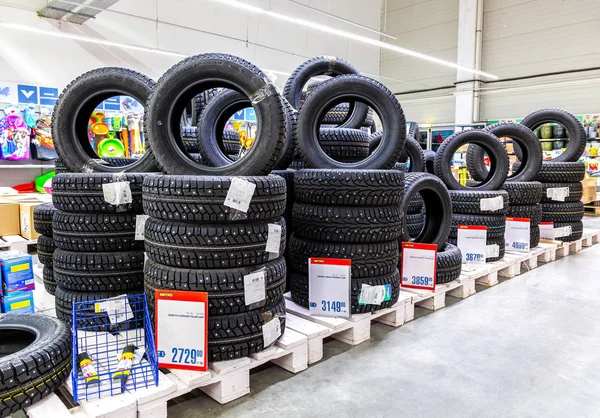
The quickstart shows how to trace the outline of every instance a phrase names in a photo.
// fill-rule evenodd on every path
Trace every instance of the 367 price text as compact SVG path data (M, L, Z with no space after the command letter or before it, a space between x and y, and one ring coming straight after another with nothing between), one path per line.
M466 260L469 261L483 261L484 259L484 255L479 253L467 253L466 256Z

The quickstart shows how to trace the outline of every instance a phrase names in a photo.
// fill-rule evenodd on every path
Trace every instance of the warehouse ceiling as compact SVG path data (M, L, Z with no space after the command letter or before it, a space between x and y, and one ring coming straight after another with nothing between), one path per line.
M120 0L70 0L66 1L54 0L46 4L48 5L37 12L42 17L54 19L77 24L84 24L87 20L92 19L102 11L98 9L106 9L118 2Z

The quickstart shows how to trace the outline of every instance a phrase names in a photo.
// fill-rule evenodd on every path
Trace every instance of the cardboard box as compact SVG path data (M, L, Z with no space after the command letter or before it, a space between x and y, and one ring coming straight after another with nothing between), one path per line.
M34 307L33 292L29 291L18 291L3 295L0 298L0 303L3 313L9 313L13 312L22 313L34 313Z
M586 178L581 181L583 189L583 192L581 200L582 202L587 203L596 201L596 178Z
M9 200L5 199L0 199L0 236L19 235L20 231L19 204Z
M37 239L40 235L34 228L34 211L35 207L39 205L45 203L40 200L30 198L30 199L19 201L20 223L20 233L24 238L31 239Z
M22 252L13 250L9 251L0 252L0 273L2 284L2 291L4 295L16 291L34 290L35 286L35 281L32 266L32 256Z

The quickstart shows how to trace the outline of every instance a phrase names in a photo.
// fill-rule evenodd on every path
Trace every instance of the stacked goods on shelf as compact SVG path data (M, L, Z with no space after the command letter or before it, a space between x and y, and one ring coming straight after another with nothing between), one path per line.
M300 305L309 308L309 294L308 259L312 257L351 259L351 314L366 313L393 306L398 301L400 281L398 266L399 240L402 234L402 223L403 219L401 205L404 192L404 174L395 170L364 170L320 169L298 171L295 176L295 203L293 211L293 232L289 245L290 272L289 277L292 299ZM386 287L386 296L381 304L377 305L359 300L363 285Z
M418 228L410 225L411 215L407 215L404 222L403 234L399 242L411 242L431 244L437 245L436 284L444 284L457 279L460 275L462 267L462 255L460 250L448 240L452 222L452 203L447 189L443 182L432 174L424 173L410 173L406 175L405 192L402 204L403 213L419 210L423 221Z
M507 213L507 217L520 218L530 218L530 249L539 245L540 233L539 224L542 219L542 208L540 203L542 200L543 190L542 183L535 181L520 182L516 181L506 181L502 188L508 193L509 207Z
M37 241L37 245L39 262L44 265L43 270L43 283L46 290L49 294L54 295L56 288L56 282L53 276L53 258L55 247L53 238L52 225L53 216L56 210L51 202L36 206L34 210L34 228L40 235Z
M208 361L217 361L235 359L259 352L277 340L269 337L269 333L263 331L264 326L272 327L272 321L280 321L280 336L285 328L285 307L283 295L286 284L286 263L283 254L286 243L286 223L282 217L286 208L286 180L279 176L232 177L220 176L180 176L156 175L145 178L143 189L144 212L149 216L145 224L145 246L149 259L145 266L145 286L151 317L154 318L154 295L156 289L208 292ZM225 205L229 192L250 195L248 210L244 212Z
M58 318L66 322L72 322L72 303L108 298L126 294L143 293L144 241L135 238L137 215L142 213L142 185L145 174L69 173L55 176L53 180L53 203L56 210L53 219L53 237L56 248L53 263L54 279L57 283L56 294L56 313Z
M294 203L294 181L296 170L275 170L270 173L273 175L277 175L285 179L286 185L286 200L285 209L283 217L287 226L286 230L286 242L289 242L292 231L292 215ZM289 261L288 252L289 246L286 246L283 255L286 261L286 265L289 265ZM286 281L285 292L289 291L289 281Z

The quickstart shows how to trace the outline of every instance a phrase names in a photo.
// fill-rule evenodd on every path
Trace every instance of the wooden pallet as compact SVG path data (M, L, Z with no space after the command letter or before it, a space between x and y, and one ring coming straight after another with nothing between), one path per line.
M595 217L600 216L600 206L590 205L584 205L584 214L588 216L593 216Z
M0 237L0 251L18 250L25 253L29 253L34 251L37 244L37 239L31 240L25 238L20 235L11 235L9 236L4 236Z

